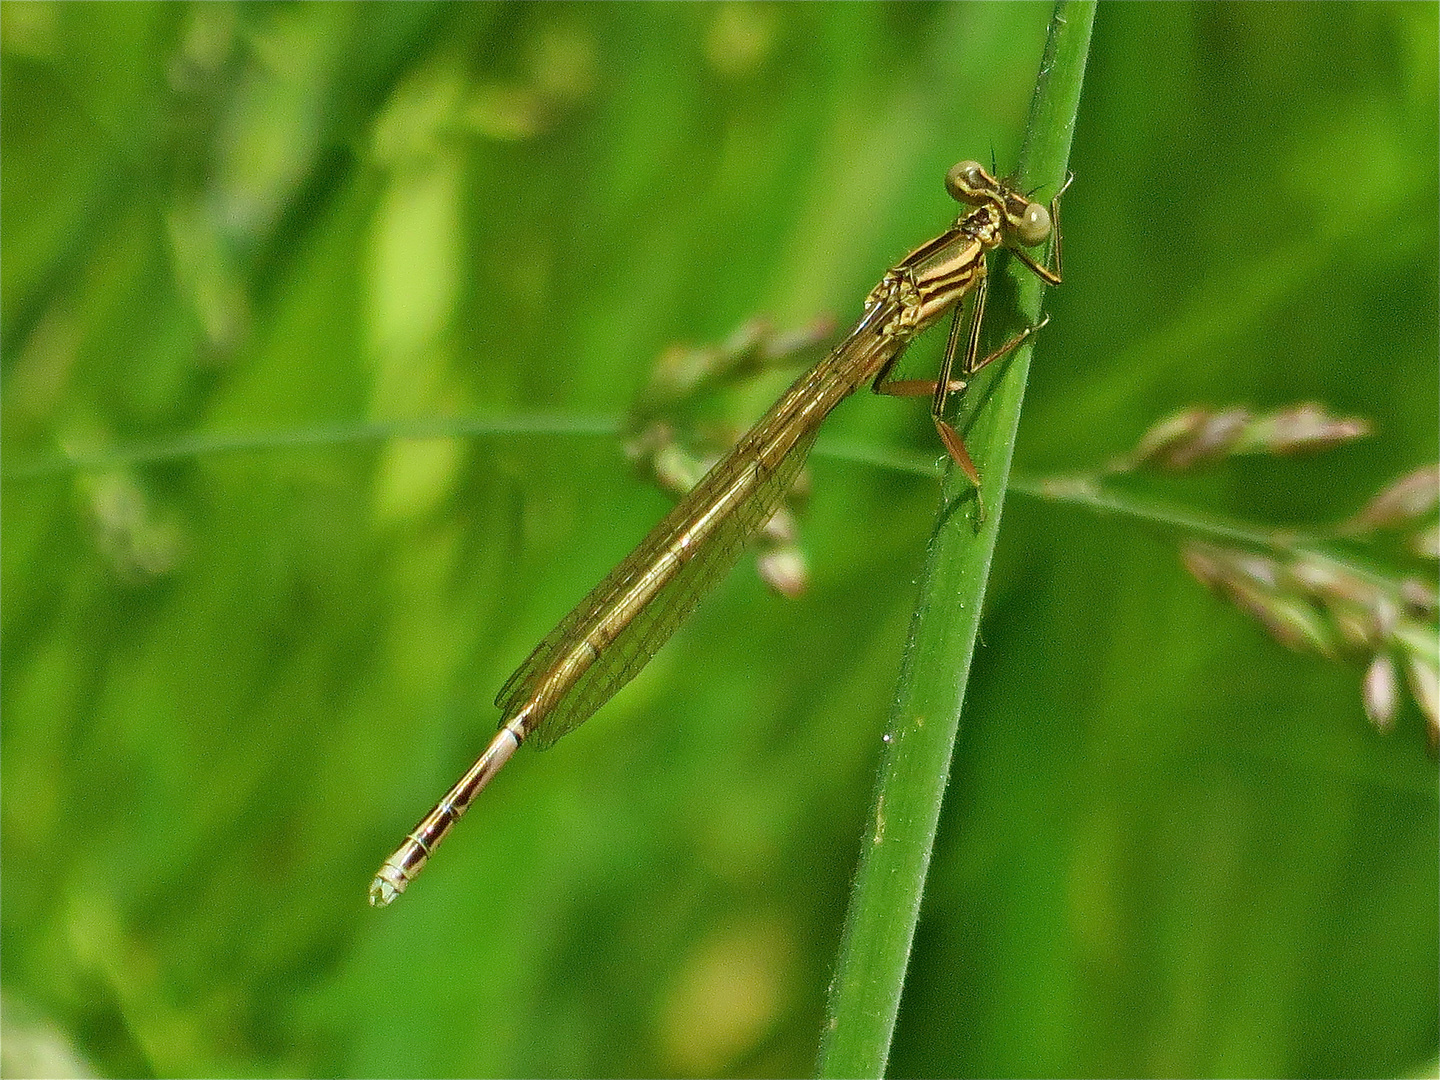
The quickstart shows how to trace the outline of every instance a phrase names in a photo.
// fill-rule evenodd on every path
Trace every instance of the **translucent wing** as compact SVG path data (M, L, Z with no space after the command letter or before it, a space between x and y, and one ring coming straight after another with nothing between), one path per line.
M796 443L773 470L765 471L756 461L742 462L742 470L715 470L666 516L639 547L594 589L544 640L507 683L497 698L505 722L529 702L538 700L537 721L528 740L544 749L583 722L638 673L696 606L702 596L735 564L750 537L770 519L793 482L816 436L814 427ZM696 534L694 527L697 521L709 526ZM691 533L694 538L682 549L676 549Z
M508 680L496 698L502 725L528 709L527 736L543 749L587 719L640 670L694 608L703 594L735 564L747 540L771 518L807 456L822 420L837 403L868 379L903 345L905 335L876 333L873 328L894 310L889 304L872 308L836 351L800 378L732 450L540 644Z

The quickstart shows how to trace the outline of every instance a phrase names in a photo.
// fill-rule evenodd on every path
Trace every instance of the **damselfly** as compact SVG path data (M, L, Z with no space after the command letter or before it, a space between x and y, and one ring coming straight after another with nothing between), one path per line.
M370 903L383 907L405 890L480 791L524 741L547 747L590 717L645 665L714 583L736 562L747 540L772 517L805 460L823 420L838 403L867 382L880 394L931 393L933 421L947 451L980 492L980 477L958 432L943 416L948 395L965 390L965 378L1016 347L1044 323L1029 327L983 359L977 355L988 282L986 255L1004 246L1049 285L1061 283L1058 192L1047 209L969 160L950 169L945 184L952 197L971 209L887 272L866 299L862 317L828 356L800 378L645 538L635 550L565 617L509 678L495 700L502 713L499 731L474 763L382 865L369 888ZM905 344L954 309L954 319L939 377L934 384L889 379ZM959 379L952 378L963 322L961 300L974 292ZM1042 265L1023 250L1053 239L1051 265Z

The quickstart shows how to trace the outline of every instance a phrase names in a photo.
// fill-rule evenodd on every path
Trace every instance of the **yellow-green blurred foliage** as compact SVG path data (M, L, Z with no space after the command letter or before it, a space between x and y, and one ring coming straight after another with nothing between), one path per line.
M431 440L365 439L371 425L452 417L619 416L667 344L718 339L756 311L791 326L827 310L848 321L882 270L953 217L940 180L958 158L1014 160L1049 12L1043 5L10 4L0 7L3 397L3 963L7 1055L28 1038L112 1075L791 1075L810 1071L875 760L936 495L933 481L818 456L803 531L814 580L802 601L773 599L744 564L633 685L551 753L519 755L404 901L380 913L364 905L369 874L490 735L493 693L534 642L662 513L668 500L626 469L617 438L533 433ZM1187 578L1167 537L1017 496L1011 498L891 1067L903 1075L1380 1075L1433 1061L1437 1045L1436 776L1413 708L1383 737L1363 717L1354 670L1288 652ZM1016 460L1025 471L1091 466L1130 446L1157 416L1194 403L1277 408L1303 397L1373 421L1376 438L1307 462L1237 461L1173 494L1271 525L1333 521L1436 452L1437 46L1435 5L1136 5L1099 12L1064 209L1066 283L1049 294ZM846 440L939 452L921 405L872 398L844 405L831 424ZM97 470L51 467L66 456L135 449L194 435L193 449ZM226 451L225 441L261 434L293 446ZM770 381L736 405L744 421L778 388Z

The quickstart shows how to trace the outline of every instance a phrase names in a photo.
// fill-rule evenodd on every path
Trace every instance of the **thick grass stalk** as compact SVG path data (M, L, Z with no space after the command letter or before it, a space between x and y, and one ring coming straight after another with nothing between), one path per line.
M983 478L987 517L978 532L973 525L974 500L965 477L951 470L943 485L941 508L928 548L926 564L896 696L886 730L881 766L828 1004L818 1068L819 1075L833 1077L881 1076L886 1066L935 835L1008 478L1031 349L1028 342L1006 361L985 403L965 439ZM1092 2L1059 2L1050 25L1017 174L1020 188L1055 191L1064 180L1094 13ZM1018 319L1038 321L1043 285L1014 259L1000 273L1013 284Z

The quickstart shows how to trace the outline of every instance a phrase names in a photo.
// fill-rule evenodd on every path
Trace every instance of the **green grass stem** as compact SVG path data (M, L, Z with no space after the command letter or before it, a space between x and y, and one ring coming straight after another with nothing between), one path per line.
M830 994L817 1072L827 1078L884 1075L938 822L1007 481L1031 349L1028 341L1004 366L983 411L968 432L967 443L984 479L985 498L992 511L977 532L972 523L974 503L966 478L950 470L944 482L940 510L929 544L920 596L886 733L881 765ZM1054 191L1064 180L1093 19L1093 3L1059 3L1052 19L1018 171L1021 188L1042 186ZM1043 285L1013 259L1003 274L1015 285L1020 319L1038 321Z

